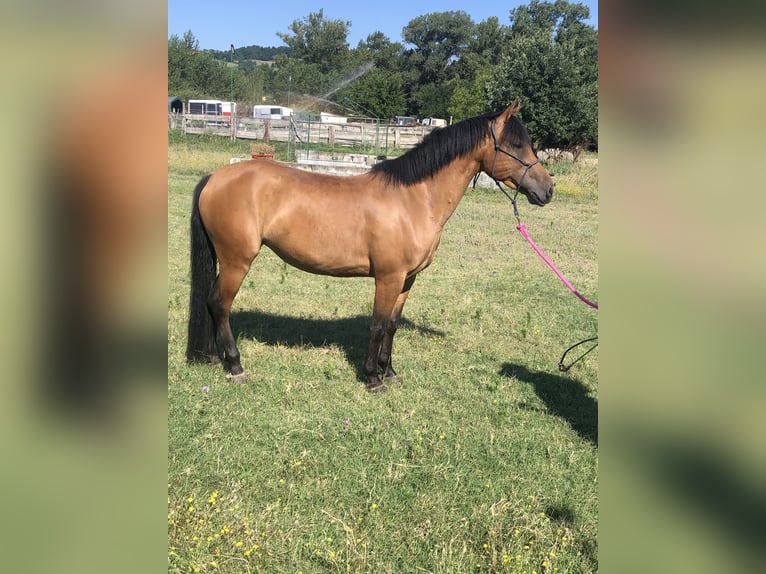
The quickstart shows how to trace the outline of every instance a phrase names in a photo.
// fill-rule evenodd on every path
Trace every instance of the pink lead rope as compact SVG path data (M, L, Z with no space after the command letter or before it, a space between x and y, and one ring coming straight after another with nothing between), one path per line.
M569 290L590 307L598 309L598 304L590 301L578 292L556 267L553 263L541 250L530 237L524 224L520 222L517 228L523 236L536 252L554 272L563 282L567 286Z

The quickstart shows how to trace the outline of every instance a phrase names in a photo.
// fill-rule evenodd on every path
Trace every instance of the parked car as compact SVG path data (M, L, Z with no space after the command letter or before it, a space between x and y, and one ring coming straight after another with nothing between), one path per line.
M394 125L399 126L414 126L418 125L418 121L416 118L408 116L395 116L393 121Z

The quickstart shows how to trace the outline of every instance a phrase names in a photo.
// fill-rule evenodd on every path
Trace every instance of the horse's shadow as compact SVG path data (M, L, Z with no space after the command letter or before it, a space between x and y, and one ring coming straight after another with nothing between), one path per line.
M549 413L566 420L572 429L584 439L598 446L598 404L589 394L587 387L577 379L539 371L531 371L522 365L504 363L500 371L501 376L513 378L532 385L536 393L545 404Z
M348 362L356 368L357 379L362 382L367 381L362 369L367 354L370 332L370 316L362 315L332 319L313 319L266 313L255 311L240 311L231 314L231 326L234 333L244 338L256 340L268 345L283 345L289 347L324 347L335 346L342 350ZM401 318L399 330L412 329L433 336L444 337L443 332L413 323L405 318Z

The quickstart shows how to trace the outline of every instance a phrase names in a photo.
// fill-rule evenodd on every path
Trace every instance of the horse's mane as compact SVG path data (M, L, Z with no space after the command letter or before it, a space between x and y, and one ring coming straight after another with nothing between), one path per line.
M436 129L429 134L415 147L402 156L381 162L371 168L372 176L381 176L389 184L413 185L435 174L455 159L466 154L477 146L485 138L491 136L490 121L502 114L500 110L465 120L447 127ZM514 114L504 126L502 132L496 134L499 145L519 145L530 144L529 134L520 119Z

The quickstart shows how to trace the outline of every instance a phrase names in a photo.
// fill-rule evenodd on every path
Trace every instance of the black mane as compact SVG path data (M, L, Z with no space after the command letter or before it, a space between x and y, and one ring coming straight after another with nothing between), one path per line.
M457 158L466 154L482 142L484 138L491 137L490 120L499 116L503 112L500 110L465 120L447 127L434 130L429 134L415 147L400 157L384 161L373 166L370 171L375 176L382 176L388 184L414 185L432 176ZM530 145L529 133L515 114L505 125L502 132L496 135L499 144L503 146L512 145Z

